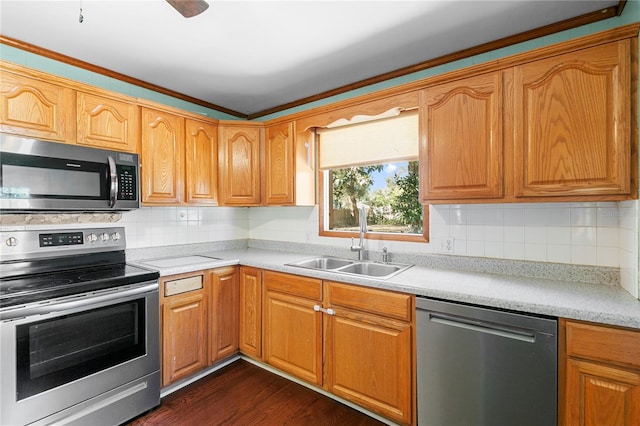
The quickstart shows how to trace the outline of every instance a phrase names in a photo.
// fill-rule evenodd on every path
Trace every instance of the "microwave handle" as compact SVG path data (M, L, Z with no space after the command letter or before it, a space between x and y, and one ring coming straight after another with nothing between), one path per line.
M110 175L110 188L109 207L114 207L116 203L118 190L118 179L116 165L113 157L109 156L108 159Z

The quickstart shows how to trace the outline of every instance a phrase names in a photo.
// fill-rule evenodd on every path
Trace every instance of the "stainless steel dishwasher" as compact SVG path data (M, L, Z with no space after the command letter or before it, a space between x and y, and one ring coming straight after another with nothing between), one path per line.
M494 426L557 425L557 320L417 297L416 302L418 426Z

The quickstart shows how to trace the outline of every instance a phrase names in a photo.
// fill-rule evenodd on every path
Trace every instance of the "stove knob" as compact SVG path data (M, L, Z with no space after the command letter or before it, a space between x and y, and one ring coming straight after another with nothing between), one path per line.
M17 246L18 242L18 240L14 237L9 237L6 241L6 245L12 247L13 247Z
M114 241L118 241L121 237L120 233L119 232L115 232L111 234L111 239Z
M110 237L108 233L102 233L101 235L100 233L99 239L103 242L108 242L110 238Z
M92 243L96 242L98 238L97 237L95 234L91 233L92 234L87 235L86 240L91 243Z

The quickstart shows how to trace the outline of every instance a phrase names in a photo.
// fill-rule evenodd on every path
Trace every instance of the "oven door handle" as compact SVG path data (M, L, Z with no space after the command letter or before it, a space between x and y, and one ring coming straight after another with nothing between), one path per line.
M0 313L0 321L14 320L36 315L42 315L54 312L59 313L95 305L108 303L114 301L125 301L135 296L159 290L158 281L153 282L148 282L143 285L123 290L117 290L103 294L97 294L93 293L89 294L79 295L71 300L66 299L64 300L49 302L33 306L21 307L13 311L8 311Z
M109 155L108 159L110 178L110 188L109 207L115 207L117 199L118 187L118 181L117 170L114 158Z

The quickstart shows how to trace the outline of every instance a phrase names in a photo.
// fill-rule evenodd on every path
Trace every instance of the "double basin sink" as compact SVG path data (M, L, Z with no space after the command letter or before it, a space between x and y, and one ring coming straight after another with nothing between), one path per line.
M383 279L387 279L413 266L412 264L385 263L370 261L362 261L331 257L327 256L322 256L291 263L287 264L289 266L294 266L308 269L319 270L336 273L354 275L364 277Z

